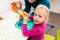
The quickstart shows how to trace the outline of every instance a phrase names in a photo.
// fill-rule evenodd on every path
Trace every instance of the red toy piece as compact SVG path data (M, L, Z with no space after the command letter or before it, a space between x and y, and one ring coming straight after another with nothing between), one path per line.
M0 20L2 20L4 19L0 17Z

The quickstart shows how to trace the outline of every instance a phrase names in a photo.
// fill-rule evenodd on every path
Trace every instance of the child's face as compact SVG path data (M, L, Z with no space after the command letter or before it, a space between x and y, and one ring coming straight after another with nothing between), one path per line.
M32 3L36 1L37 0L27 0L31 3Z
M43 22L45 22L46 18L47 19L45 15L45 13L47 13L45 9L40 9L42 8L39 9L38 7L35 11L34 18L34 22L35 24L39 24Z

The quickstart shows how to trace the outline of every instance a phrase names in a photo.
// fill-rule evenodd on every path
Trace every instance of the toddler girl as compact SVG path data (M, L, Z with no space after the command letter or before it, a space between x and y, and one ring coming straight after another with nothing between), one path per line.
M23 17L23 21L24 19L22 26L22 31L23 35L29 37L28 40L43 40L46 28L46 25L48 21L49 17L49 9L44 5L39 4L36 8L35 11L34 16L29 15L27 16ZM28 17L29 16L30 19L34 21L34 24L32 29L30 30L27 29L27 25Z

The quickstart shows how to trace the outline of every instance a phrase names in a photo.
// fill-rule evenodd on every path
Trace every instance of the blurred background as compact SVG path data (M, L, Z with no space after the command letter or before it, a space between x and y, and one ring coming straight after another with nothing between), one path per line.
M1 20L0 23L0 40L5 40L3 39L10 40L23 40L24 39L25 40L27 38L23 37L23 36L20 29L17 29L14 25L19 18L19 15L12 11L11 6L11 2L15 1L17 0L0 0L0 17L4 18L4 20ZM53 36L56 36L56 30L60 28L60 0L49 0L50 2L51 7L50 10L51 11L50 14L50 18L49 23L55 24L57 26L49 31L51 32L47 32ZM21 1L23 5L23 10L25 7L25 5L24 0L21 0ZM47 27L47 31L49 28L51 27Z

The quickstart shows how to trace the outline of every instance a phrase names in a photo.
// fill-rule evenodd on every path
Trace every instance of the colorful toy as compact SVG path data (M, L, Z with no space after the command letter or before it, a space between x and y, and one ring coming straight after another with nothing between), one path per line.
M4 19L0 17L0 20L2 20Z
M23 16L27 16L24 11L20 10L19 9L18 14Z
M12 9L14 11L18 13L19 15L26 16L26 15L22 9L22 3L20 1L16 1L11 3Z
M32 20L28 19L27 26L28 30L32 29L32 28L34 24L34 22ZM15 26L20 29L22 28L23 20L24 19L20 19L20 20L16 22ZM19 15L23 16L27 16L24 11L20 10L18 12Z
M17 11L22 9L22 5L21 1L16 1L11 3L12 9L13 11L17 12Z
M17 27L15 28L22 29L23 19L21 19L17 21L15 25ZM28 30L31 30L33 25L34 25L34 22L32 20L28 19L27 26Z
M16 1L11 3L12 9L12 10L16 12L21 16L19 17L23 16L27 16L27 15L22 9L22 3L20 1ZM15 27L16 27L20 29L22 28L23 21L24 20L20 19L16 22ZM31 29L34 23L33 21L29 19L27 25L28 27L29 25L28 30L30 30Z

